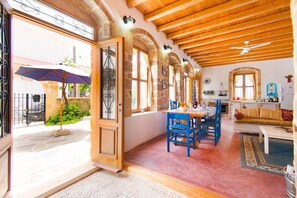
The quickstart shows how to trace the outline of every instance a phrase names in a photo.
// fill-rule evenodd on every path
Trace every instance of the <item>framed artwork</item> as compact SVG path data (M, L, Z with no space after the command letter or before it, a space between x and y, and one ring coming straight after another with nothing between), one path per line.
M277 96L277 85L274 83L268 83L266 87L266 93L268 97L273 97Z
M162 80L162 89L166 89L167 88L167 84L165 80Z
M209 84L211 83L211 79L209 78L205 78L204 80L204 84L208 85Z

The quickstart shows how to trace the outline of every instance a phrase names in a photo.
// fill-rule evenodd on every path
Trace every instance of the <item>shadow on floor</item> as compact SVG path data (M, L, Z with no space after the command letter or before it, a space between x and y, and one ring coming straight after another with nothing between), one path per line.
M52 136L52 130L49 131L45 131L31 134L25 134L14 138L14 152L37 152L52 148L66 144L79 141L81 140L88 141L91 139L87 136L91 133L90 132L89 130L77 129L71 129L69 135L56 137Z

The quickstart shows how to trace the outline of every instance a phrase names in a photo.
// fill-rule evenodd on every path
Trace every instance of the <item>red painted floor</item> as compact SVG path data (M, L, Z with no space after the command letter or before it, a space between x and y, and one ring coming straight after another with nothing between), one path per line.
M126 161L163 173L198 186L203 187L230 197L247 198L281 198L286 197L286 191L284 177L259 171L241 167L240 162L240 137L239 133L233 133L232 126L232 120L225 119L222 124L222 136L217 146L214 146L213 141L202 140L199 149L191 150L191 157L186 157L186 147L180 146L175 146L171 143L171 152L166 152L166 136L162 135L126 153L125 157Z

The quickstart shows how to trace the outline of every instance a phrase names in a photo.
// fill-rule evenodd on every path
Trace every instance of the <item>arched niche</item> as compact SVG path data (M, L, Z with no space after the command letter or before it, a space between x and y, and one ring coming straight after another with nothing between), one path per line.
M133 36L133 46L135 46L142 49L148 53L149 63L148 73L149 71L148 80L148 90L151 100L149 101L148 99L148 105L149 110L157 110L158 86L158 52L159 46L156 41L150 33L143 29L139 28L135 28L131 30L131 32Z
M255 99L260 99L261 97L261 70L257 68L251 67L242 67L233 70L229 72L229 99L232 100L234 96L234 76L237 74L254 74L255 78Z

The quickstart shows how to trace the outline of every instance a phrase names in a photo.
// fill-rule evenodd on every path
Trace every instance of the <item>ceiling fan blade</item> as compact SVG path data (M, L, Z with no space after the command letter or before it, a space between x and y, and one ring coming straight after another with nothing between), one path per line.
M248 53L246 51L242 50L240 54L241 56L245 54L246 53Z
M265 46L271 44L271 42L266 42L264 43L252 45L249 46L251 49L260 47Z
M245 47L232 47L229 49L243 49Z

